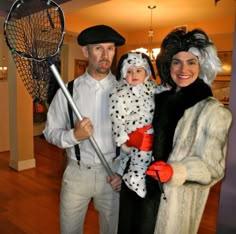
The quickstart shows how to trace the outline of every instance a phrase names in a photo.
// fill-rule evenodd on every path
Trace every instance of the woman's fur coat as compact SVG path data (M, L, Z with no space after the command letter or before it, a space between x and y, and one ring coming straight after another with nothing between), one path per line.
M216 183L223 178L225 170L225 163L228 134L232 119L231 112L222 104L208 93L207 89L203 91L206 85L198 81L193 86L183 90L180 99L173 105L170 104L165 113L160 109L160 113L162 113L162 120L158 122L154 115L154 123L160 126L166 122L167 129L157 129L156 134L162 133L161 137L156 144L155 160L160 160L167 161L173 168L174 173L170 181L164 184L164 189L167 200L161 199L156 221L155 234L193 234L197 233L209 192L210 188ZM173 122L177 122L172 125L168 132L168 123ZM168 116L173 112L170 118L165 116L169 112ZM161 105L156 105L157 110ZM166 121L164 117L167 117Z

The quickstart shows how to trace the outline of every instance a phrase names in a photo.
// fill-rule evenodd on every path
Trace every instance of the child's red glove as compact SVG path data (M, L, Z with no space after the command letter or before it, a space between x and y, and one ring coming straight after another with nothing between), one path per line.
M149 151L152 149L153 139L153 134L149 134L145 132L151 128L152 128L152 125L149 125L138 129L134 131L129 134L128 133L129 139L125 144L129 147L134 147L139 149L143 151Z
M160 181L162 182L166 182L170 180L173 174L173 170L170 164L168 164L162 161L158 161L156 162L155 162L149 166L146 172L146 174L151 176L155 179L158 180L158 176L159 174ZM156 174L158 173L158 175Z

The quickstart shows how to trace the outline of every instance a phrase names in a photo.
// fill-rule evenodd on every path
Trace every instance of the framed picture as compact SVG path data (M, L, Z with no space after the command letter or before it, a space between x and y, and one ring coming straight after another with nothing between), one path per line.
M221 79L216 79L213 84L212 87L213 96L223 103L224 104L229 104L230 85L230 81L228 80L224 80L220 78Z
M218 56L220 59L222 63L222 68L223 68L222 72L218 73L218 76L231 76L232 70L232 51L220 51L219 53L218 51Z
M75 59L74 70L74 78L75 78L83 74L85 71L88 64L88 61L85 60Z
M0 81L7 81L7 67L6 67L2 66L4 67L0 66Z

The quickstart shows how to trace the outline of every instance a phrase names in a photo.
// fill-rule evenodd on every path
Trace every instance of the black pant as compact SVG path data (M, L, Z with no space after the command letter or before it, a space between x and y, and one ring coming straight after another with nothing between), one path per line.
M155 184L156 180L154 183L155 189L152 189L150 193L148 192L145 198L141 198L134 192L128 188L123 181L122 184L120 194L120 206L119 215L118 234L153 234L154 232L156 220L157 213L160 202L161 193L159 189L157 184Z

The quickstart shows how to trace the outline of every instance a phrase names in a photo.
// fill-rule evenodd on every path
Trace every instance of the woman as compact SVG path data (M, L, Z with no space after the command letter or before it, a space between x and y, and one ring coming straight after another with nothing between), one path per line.
M221 68L221 64L214 45L203 30L196 29L189 32L178 30L172 32L163 40L160 53L156 60L158 71L163 84L171 87L171 90L160 93L155 98L155 109L153 122L154 134L153 154L155 161L149 167L146 173L157 180L157 176L156 172L158 171L160 180L163 181L162 177L165 177L164 190L167 200L161 200L158 211L155 230L154 234L193 234L197 232L208 196L210 188L216 183L223 178L225 170L225 160L228 134L232 118L230 111L222 104L213 97L210 86Z

